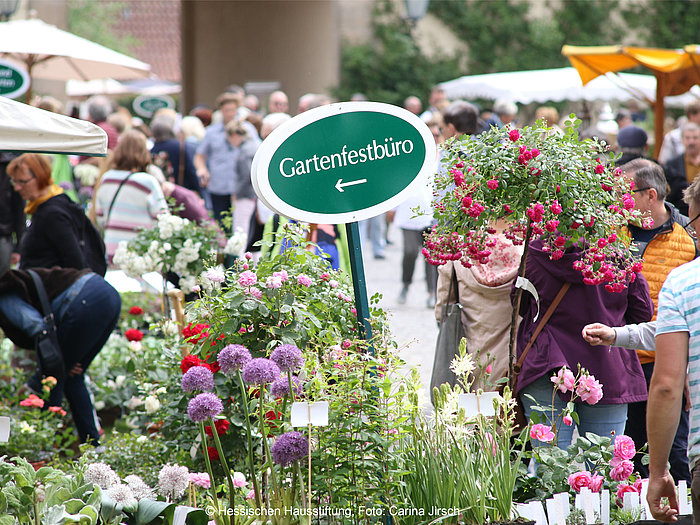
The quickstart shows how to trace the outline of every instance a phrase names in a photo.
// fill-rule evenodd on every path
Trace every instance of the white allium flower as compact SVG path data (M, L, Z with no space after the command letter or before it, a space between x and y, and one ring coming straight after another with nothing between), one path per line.
M456 376L462 378L466 380L470 374L474 371L475 367L474 361L472 355L467 353L463 356L455 356L450 365L450 370L452 370Z
M213 268L209 268L205 271L203 275L206 280L213 283L221 283L225 281L225 274L224 270L222 266L218 266Z
M111 486L106 491L108 496L118 504L122 505L126 509L130 509L134 508L139 504L130 486L120 483Z
M184 291L182 292L188 293L194 290L194 288L197 284L197 279L193 276L189 275L181 276L180 283L180 288Z
M130 475L123 479L132 491L134 496L138 500L147 499L151 499L155 500L156 498L155 492L137 475Z
M150 395L145 398L144 402L145 408L147 414L152 414L157 411L158 411L160 407L160 403L157 397L153 395Z
M94 186L99 175L99 170L98 166L91 164L85 163L81 163L74 167L73 171L75 177L79 179L81 186Z
M85 482L97 484L101 489L107 489L115 485L120 483L119 477L108 464L99 462L97 463L93 463L88 466L84 474Z
M160 494L170 500L175 499L179 499L185 492L189 485L189 472L187 467L176 465L167 465L163 466L159 473L158 490Z

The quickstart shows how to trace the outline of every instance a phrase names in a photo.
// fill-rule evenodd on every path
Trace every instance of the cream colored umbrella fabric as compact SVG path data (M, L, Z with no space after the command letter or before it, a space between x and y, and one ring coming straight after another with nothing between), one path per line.
M107 137L105 132L97 126L87 121L76 119L47 111L0 96L0 150L45 153L80 154L90 156L105 156L107 149Z
M150 65L63 30L37 19L0 22L0 56L24 66L31 79L41 79L66 81L72 79L86 80L106 78L114 78L120 80L127 80L149 76Z

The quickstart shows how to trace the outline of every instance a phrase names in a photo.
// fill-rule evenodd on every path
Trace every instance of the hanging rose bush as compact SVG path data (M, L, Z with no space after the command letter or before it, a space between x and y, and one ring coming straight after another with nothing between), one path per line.
M597 140L580 141L576 128L580 122L572 115L564 132L558 133L544 127L542 123L521 129L492 129L476 137L458 138L447 142L441 168L436 180L434 211L437 224L427 238L424 254L432 264L440 265L450 261L460 261L466 268L476 261L483 263L489 259L494 241L488 237L495 220L505 220L509 225L504 234L516 244L521 244L533 236L541 237L552 260L560 259L568 248L576 244L584 249L583 257L574 266L582 273L586 284L605 284L608 291L621 291L641 268L641 263L630 248L623 226L643 219L635 209L630 186L613 163L606 144Z

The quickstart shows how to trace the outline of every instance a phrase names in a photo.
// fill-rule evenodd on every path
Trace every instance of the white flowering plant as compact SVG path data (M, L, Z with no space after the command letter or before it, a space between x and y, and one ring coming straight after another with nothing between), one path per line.
M156 223L152 228L143 230L131 241L121 241L114 255L114 264L120 267L128 276L137 278L146 273L155 271L161 273L164 277L170 273L176 274L179 279L177 286L186 293L193 291L197 284L199 276L204 270L209 261L216 259L217 253L220 248L219 231L214 223L196 223L168 212L164 212L159 215Z

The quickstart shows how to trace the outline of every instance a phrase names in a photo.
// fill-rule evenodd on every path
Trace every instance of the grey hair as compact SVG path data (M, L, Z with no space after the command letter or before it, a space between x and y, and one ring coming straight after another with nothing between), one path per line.
M90 97L87 102L88 113L91 120L95 122L103 122L107 120L108 115L112 113L113 108L111 103L107 97L100 95L95 95L97 96Z
M632 160L621 167L624 172L633 176L635 183L635 188L652 188L656 190L658 200L663 200L667 197L668 188L666 178L662 167L658 164L646 159L638 158Z

